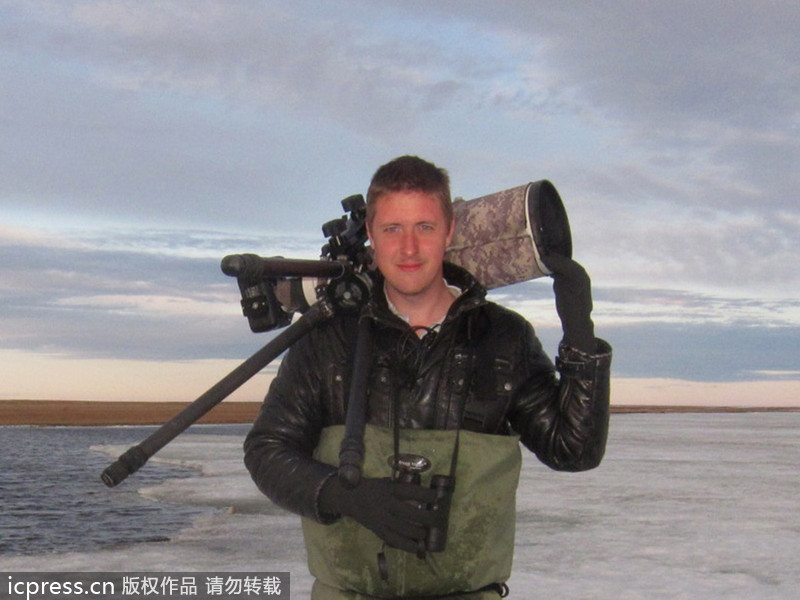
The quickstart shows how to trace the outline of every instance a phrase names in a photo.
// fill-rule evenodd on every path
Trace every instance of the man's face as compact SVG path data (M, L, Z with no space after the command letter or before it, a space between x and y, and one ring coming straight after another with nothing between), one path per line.
M446 222L439 199L435 195L418 191L400 191L386 193L377 200L373 221L369 227L369 236L377 266L385 277L387 294L394 303L400 294L408 299L424 300L426 293L438 290L442 283L442 263L445 251L452 238L454 227Z

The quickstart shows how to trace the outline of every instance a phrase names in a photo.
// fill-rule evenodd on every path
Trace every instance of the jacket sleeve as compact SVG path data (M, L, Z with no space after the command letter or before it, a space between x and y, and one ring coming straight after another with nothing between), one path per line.
M335 468L312 459L312 454L325 421L325 411L321 397L322 391L321 359L314 350L321 345L314 341L315 332L306 337L295 343L285 356L257 417L244 442L244 462L258 488L276 504L299 515L321 520L317 507L318 496L324 482L335 473Z
M591 469L599 465L604 455L609 423L610 365L613 351L607 342L597 339L596 352L590 355L561 343L555 372L531 326L526 323L523 363L524 376L515 395L509 414L509 421L513 429L520 434L522 442L546 465L559 471L582 471Z

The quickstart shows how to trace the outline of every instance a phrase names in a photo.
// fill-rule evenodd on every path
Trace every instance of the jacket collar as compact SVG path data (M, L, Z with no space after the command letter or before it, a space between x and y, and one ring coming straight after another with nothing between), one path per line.
M466 269L446 261L443 264L443 275L448 284L456 287L462 290L462 294L457 298L451 307L445 319L446 322L486 303L486 290ZM384 278L379 270L375 270L374 275L373 293L364 310L364 314L381 321L389 323L407 325L403 320L390 310L384 291Z

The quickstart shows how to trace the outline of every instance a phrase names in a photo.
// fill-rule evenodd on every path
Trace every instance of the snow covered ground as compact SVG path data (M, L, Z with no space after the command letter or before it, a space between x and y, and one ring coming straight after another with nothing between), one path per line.
M800 519L798 515L800 448L800 413L614 415L605 463L592 472L576 474L552 473L527 454L518 496L518 524L514 572L509 584L512 598L629 599L797 599L800 586ZM179 436L154 458L201 468L203 477L171 480L140 492L156 501L214 506L227 509L205 516L167 542L141 544L102 552L0 557L0 571L289 571L293 598L309 598L311 582L307 569L298 518L271 506L254 487L242 464L240 436L194 434ZM104 448L114 459L126 448ZM121 485L137 485L135 475Z

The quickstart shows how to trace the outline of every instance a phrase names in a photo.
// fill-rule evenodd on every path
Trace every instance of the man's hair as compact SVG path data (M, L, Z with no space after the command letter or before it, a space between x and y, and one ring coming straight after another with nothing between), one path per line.
M416 156L405 155L397 158L379 167L373 176L367 194L367 205L366 209L367 223L371 224L375 215L375 207L378 200L387 193L401 191L419 191L435 195L440 201L443 213L448 225L452 223L453 217L449 180L449 176L446 170Z

